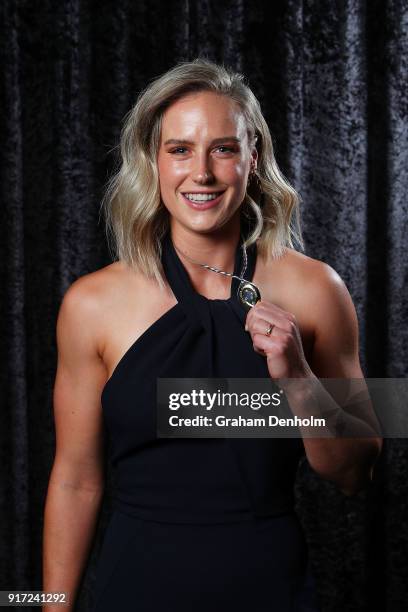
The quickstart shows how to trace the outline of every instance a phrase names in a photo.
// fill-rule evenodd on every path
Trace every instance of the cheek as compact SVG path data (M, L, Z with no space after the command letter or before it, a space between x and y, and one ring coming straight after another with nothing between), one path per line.
M222 169L223 176L226 181L231 184L239 185L246 180L246 175L247 165L245 161L241 160L233 163L227 166Z
M183 165L172 160L162 159L161 160L159 156L158 161L158 168L160 184L164 189L166 186L170 186L177 183L180 179L184 177L186 173L186 169Z

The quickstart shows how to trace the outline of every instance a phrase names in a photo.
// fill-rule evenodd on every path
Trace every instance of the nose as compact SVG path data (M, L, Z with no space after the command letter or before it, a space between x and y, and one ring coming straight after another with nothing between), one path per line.
M200 184L206 184L210 183L214 180L214 176L212 172L206 155L199 158L193 172L193 182Z
M211 172L205 171L202 173L196 174L193 180L194 180L195 183L204 184L210 183L212 182L214 178Z

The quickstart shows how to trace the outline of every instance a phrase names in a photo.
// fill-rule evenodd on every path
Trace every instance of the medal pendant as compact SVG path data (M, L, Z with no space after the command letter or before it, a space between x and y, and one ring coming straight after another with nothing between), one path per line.
M241 281L238 290L238 297L241 303L247 311L254 306L261 298L259 290L254 284L248 281Z

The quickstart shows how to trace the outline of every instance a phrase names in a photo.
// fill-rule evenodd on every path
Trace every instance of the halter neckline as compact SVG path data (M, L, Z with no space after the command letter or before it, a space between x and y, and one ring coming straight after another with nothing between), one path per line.
M167 279L179 303L181 303L186 299L194 299L210 303L227 304L232 302L238 303L237 291L241 281L236 278L226 277L231 279L231 287L229 297L224 299L220 298L209 298L198 292L194 288L187 270L179 256L172 240L170 231L169 229L163 239L162 250L162 262ZM247 267L243 277L246 280L251 281L254 273L257 255L256 245L255 243L247 247ZM233 274L239 276L241 272L244 259L242 247L242 238L241 236L235 252Z

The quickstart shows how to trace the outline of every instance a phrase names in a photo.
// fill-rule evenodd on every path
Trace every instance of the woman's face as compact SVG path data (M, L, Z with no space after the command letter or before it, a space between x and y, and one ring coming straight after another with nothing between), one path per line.
M161 196L163 202L170 214L172 229L179 225L188 230L206 233L218 230L230 221L239 208L244 198L250 169L256 164L256 148L251 149L248 139L246 121L237 103L228 97L209 92L200 92L188 95L173 103L165 112L162 119L161 137L158 154L158 165Z

